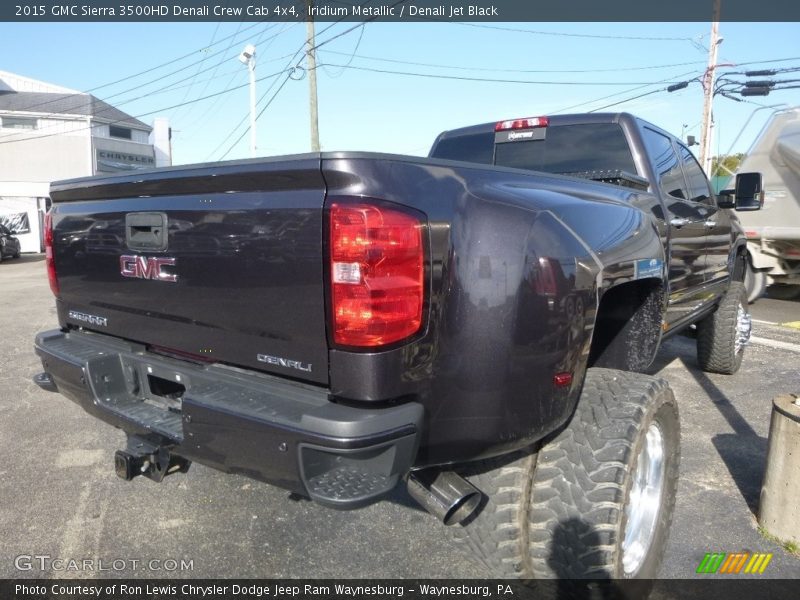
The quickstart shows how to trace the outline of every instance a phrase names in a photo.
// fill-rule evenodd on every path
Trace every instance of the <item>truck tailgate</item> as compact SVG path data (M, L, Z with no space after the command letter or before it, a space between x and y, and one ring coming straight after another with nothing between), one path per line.
M251 368L322 384L328 383L328 347L326 335L322 224L325 189L318 155L164 170L99 179L85 179L54 184L51 194L53 201L54 258L60 290L57 304L61 325L77 326L143 343L160 351Z

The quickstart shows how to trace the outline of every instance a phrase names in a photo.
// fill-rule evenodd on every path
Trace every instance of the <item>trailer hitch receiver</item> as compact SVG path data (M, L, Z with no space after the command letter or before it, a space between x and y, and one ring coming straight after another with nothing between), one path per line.
M166 447L153 444L135 436L129 436L127 450L119 450L114 453L114 465L117 476L127 481L132 480L135 476L143 475L154 481L159 482L166 476L178 472L186 473L191 465L191 461L171 453Z

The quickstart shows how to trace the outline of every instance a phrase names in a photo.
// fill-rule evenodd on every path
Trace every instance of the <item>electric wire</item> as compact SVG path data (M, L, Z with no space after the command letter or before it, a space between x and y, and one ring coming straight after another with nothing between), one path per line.
M93 87L88 90L66 95L69 97L78 97L92 94L97 91L138 77L142 75L150 73L171 65L193 56L200 52L204 51L206 46L176 58L139 72L116 80L108 83ZM146 86L166 78L177 73L181 73L187 68L196 64L201 61L196 61L160 77L105 97L103 100L106 101L133 90L138 90ZM24 110L30 112L35 108L48 105L63 100L59 98L45 101L31 105L19 110ZM244 32L262 24L262 22L258 22L244 29ZM228 39L229 36L217 41L214 45L220 44ZM216 52L211 56L215 56L220 52Z
M628 36L612 35L590 34L581 34L562 32L551 32L539 30L531 30L476 23L457 22L453 22L454 25L519 33L548 36L578 38L620 40L655 41L661 42L664 41L670 41L693 42L706 36L702 35L695 38L689 37L667 37L645 36Z
M318 43L306 50L307 53L313 51L338 39L376 19L377 15L361 23L357 24L323 41ZM275 99L280 92L288 82L294 72L300 67L299 61L293 68L289 69L284 80L257 115L256 120L264 113L266 109ZM249 130L248 127L218 160L224 159L243 138ZM310 40L306 39L287 64L287 68L298 54L300 54L305 46L310 45ZM341 22L343 18L332 23L314 36L322 35ZM391 6L397 6L406 0L400 0ZM260 104L267 92L258 100ZM363 6L368 4L368 0L361 5ZM247 118L246 114L243 120Z
M226 47L221 54L227 53L238 35L243 23L239 23L236 31ZM213 44L220 27L222 21L217 21L213 34L208 46L209 47ZM192 83L197 76L201 71L201 69L208 57L204 56L197 66L197 69L193 78ZM180 100L182 101L187 99L192 86L190 85L186 90L182 99ZM227 6L228 0L225 0L224 6ZM221 61L217 63L217 68L221 62ZM200 92L201 96L205 90L204 90Z
M454 70L508 73L589 73L652 70L685 66L706 64L702 61L695 61L662 65L657 65L600 69L514 69L491 67L478 67L420 62L355 54L330 50L325 50L324 53L351 56L357 59L425 67L450 69Z
M187 76L169 83L156 89L150 90L137 96L114 102L113 106L108 101L115 97L131 91L140 91L150 85L178 73L184 72L187 67L196 64L199 60L187 66L169 73L144 84L135 86L101 100L110 106L105 109L94 112L92 116L102 118L103 114L110 112L119 106L123 106L132 102L146 98L175 89L182 89L186 86L177 85L195 78L196 74ZM55 112L46 113L38 118L46 119L67 114L73 110L79 110L85 106L86 102L91 99L84 93L67 95L67 99L74 98L79 101L74 106ZM21 112L31 112L30 109L60 100L61 98L16 109ZM28 139L24 132L7 136ZM264 41L272 40L283 32L280 32ZM280 57L265 62L273 62L282 58ZM209 67L203 71L210 71L214 67ZM235 89L228 86L226 90L231 91ZM180 102L174 106L181 106Z
M118 109L117 107L126 105L139 100L183 88L184 86L177 86L176 84L192 79L192 75L184 78L134 97L116 103L113 106L108 103L108 107L94 112L91 116L97 118L103 118L103 115ZM7 141L14 141L13 138L28 139L26 132L22 131L20 132L4 136ZM39 118L46 119L50 117L64 116L65 111L57 113L50 113ZM244 84L236 87L227 87L222 93L244 87L249 84ZM83 102L81 105L76 105L68 110L78 110L84 106ZM127 121L127 119L119 119L113 122L118 123ZM175 107L182 106L182 102L174 105ZM276 58L268 62L273 62L280 59ZM216 94L207 97L213 97L221 94ZM190 101L185 104L191 104ZM132 117L134 120L138 117ZM220 77L228 73L218 76Z
M230 98L230 96L219 96L202 112L200 116L187 127L188 130L194 130L199 134L199 130L195 130L197 124L203 122L216 108L225 105L225 100ZM258 53L263 56L276 40L277 36L274 36L267 40L267 44L262 47L260 37L253 43L256 45ZM229 89L237 79L242 80L247 71L243 69L237 69L225 85L225 89ZM275 58L264 60L262 57L258 59L259 63L268 62L274 62L278 60L282 60L291 56L287 54ZM300 22L296 22L292 24L284 23L281 33L300 24ZM248 118L246 114L237 127ZM190 135L184 139L192 139L193 135Z
M577 81L529 80L488 78L414 72L383 69L353 65L347 65L332 63L326 63L328 66L377 73L426 78L479 82L540 85L598 86L654 85L661 82L646 82L616 81L612 82L606 81L595 82Z
M176 108L183 105L197 103L229 92L236 89L247 87L250 83L246 83L228 90L224 90L213 93L170 106L163 107L140 114L129 116L134 119L138 119ZM59 135L63 135L61 131L55 133L33 136L12 140L0 140L0 145L11 143L20 143L33 140L38 140ZM263 81L273 78L278 77L286 72L285 69L274 73L257 78L256 81ZM111 121L107 124L112 125L128 122L128 118ZM71 132L91 130L93 126L77 128Z
M691 71L662 80L653 84L649 84L639 85L630 89L582 102L562 108L553 111L553 114L563 113L563 112L577 108L590 105L608 99L613 98L649 87L652 85L662 85L674 79L684 77L696 73L695 71Z
M359 48L363 38L366 27L366 23L364 23L361 28L358 39L354 47L353 51L349 54L349 58L346 63L349 66L353 61ZM325 67L324 68L326 74L333 79L336 79L342 76L347 69L342 69L335 75ZM343 55L347 55L347 53L336 52L328 50L327 52Z
M236 30L230 39L226 48L221 54L219 59L216 64L212 73L212 77L214 76L225 59L225 55L229 52L239 34L243 24L241 21L238 25ZM213 36L212 34L212 44L222 22L217 21ZM175 113L168 115L171 121L175 120L182 109L178 109ZM186 91L182 99L182 100L186 100L191 90L191 85ZM208 81L198 95L203 95L208 88ZM198 66L196 75L199 74L201 68L204 63L202 61ZM269 25L261 31L268 30L275 25ZM228 0L223 3L227 8Z

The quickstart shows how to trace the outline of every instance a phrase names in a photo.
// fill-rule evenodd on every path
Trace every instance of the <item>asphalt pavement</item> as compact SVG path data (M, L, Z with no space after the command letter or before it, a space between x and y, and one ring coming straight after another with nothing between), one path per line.
M39 390L30 380L42 367L31 349L35 333L58 325L41 255L0 263L0 552L0 577L272 577L474 578L492 576L449 542L445 528L416 506L401 489L388 500L358 511L340 513L303 500L291 499L287 492L237 476L229 476L195 464L186 475L170 476L159 485L143 478L124 483L113 472L113 451L124 446L124 434L93 419L63 397ZM652 371L668 379L679 401L682 427L682 462L675 518L662 577L691 578L706 552L771 551L775 556L762 577L800 578L800 560L758 534L755 516L764 468L772 398L786 392L800 393L800 303L762 298L753 307L755 342L749 347L741 371L733 376L708 375L696 368L694 340L680 335L666 342ZM80 569L71 570L69 560L80 561Z

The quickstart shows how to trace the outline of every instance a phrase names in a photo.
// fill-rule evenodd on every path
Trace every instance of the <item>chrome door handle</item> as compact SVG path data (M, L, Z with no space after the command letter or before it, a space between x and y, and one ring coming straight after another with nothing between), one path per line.
M709 219L705 221L704 225L706 229L710 229L715 227L716 225L716 221L712 219Z
M672 218L670 221L670 225L674 227L678 228L682 227L686 225L690 222L689 219L685 218L679 218L675 217L677 218Z

